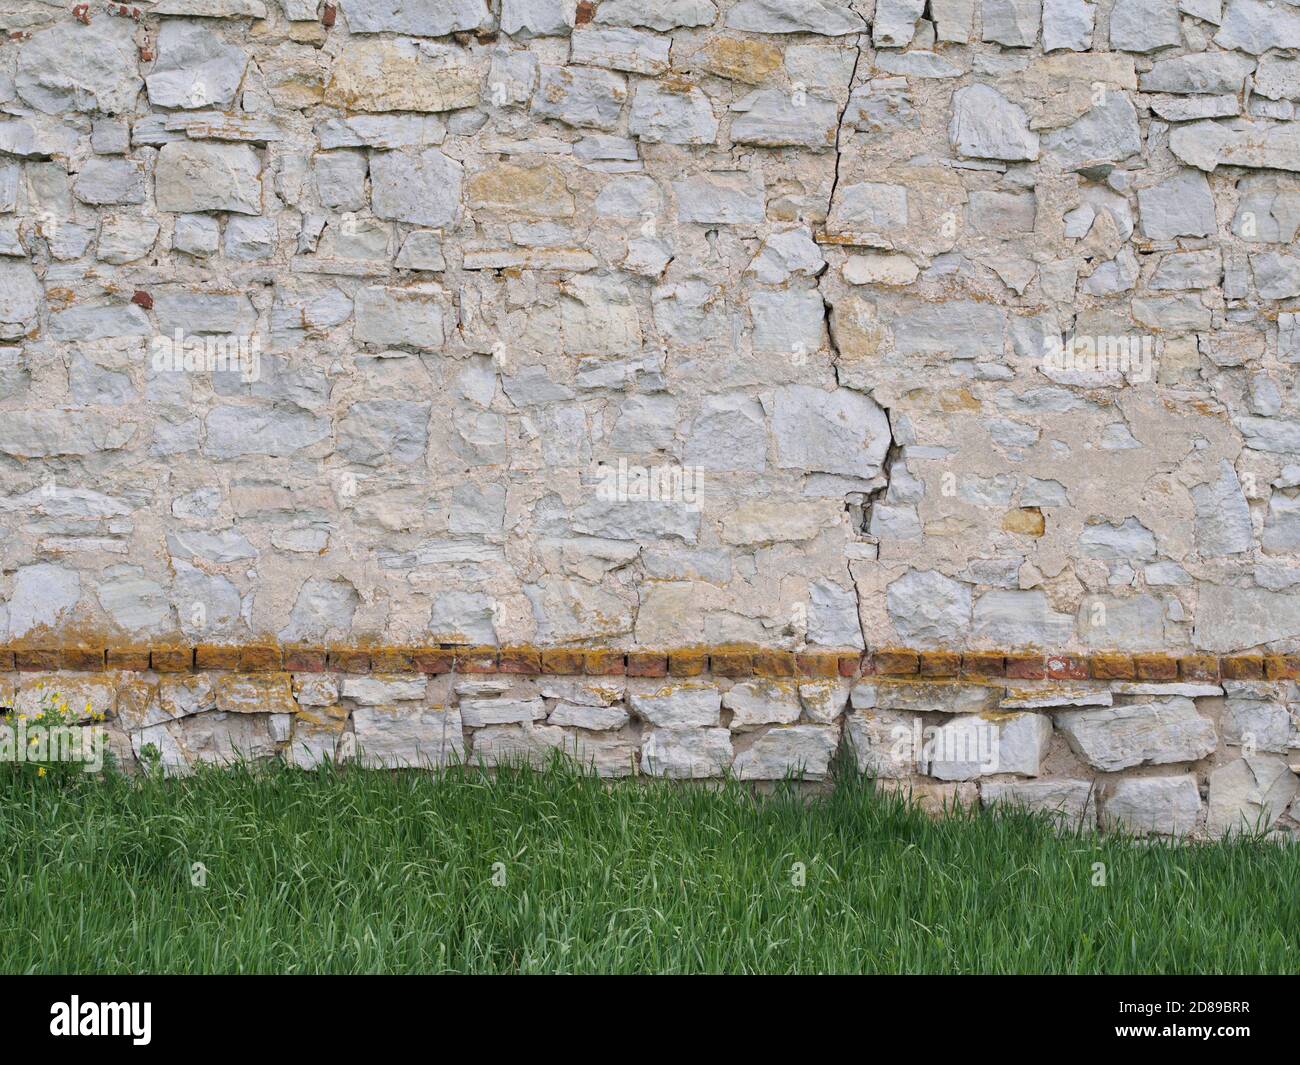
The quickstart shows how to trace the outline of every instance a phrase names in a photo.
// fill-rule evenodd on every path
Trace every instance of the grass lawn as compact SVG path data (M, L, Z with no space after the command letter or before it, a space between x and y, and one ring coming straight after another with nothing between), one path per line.
M610 785L569 772L503 774L340 771L205 771L183 781L80 780L64 787L0 772L0 970L7 972L393 972L420 971L507 972L1293 972L1300 940L1296 909L1300 848L1257 842L1181 847L1056 834L1034 818L974 813L936 822L850 776L813 802L783 793L758 797L736 783L716 789L641 781ZM206 866L206 886L191 884L196 861ZM1106 886L1092 886L1097 861L1106 865Z

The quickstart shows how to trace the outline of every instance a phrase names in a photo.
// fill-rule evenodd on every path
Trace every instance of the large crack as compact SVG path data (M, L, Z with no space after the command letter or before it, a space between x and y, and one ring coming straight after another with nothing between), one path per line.
M871 509L883 496L889 486L891 467L900 450L895 441L889 409L880 404L870 392L866 391L866 395L879 405L884 413L889 434L889 442L879 475L884 483L869 491L861 504L846 499L846 508L854 516L853 526L859 535L865 535L870 519ZM843 157L842 142L845 120L857 82L863 53L863 33L855 37L855 60L848 84L844 106L840 110L836 126L834 171L826 211L826 224L829 223L840 178L841 163ZM837 386L845 388L840 376L840 352L832 327L831 319L834 309L832 303L827 299L819 281L818 290L823 302L824 326Z
M825 227L829 222L840 177L840 166L842 158L841 140L843 136L844 122L855 89L863 51L862 38L864 34L858 34L855 43L855 60L848 84L845 102L838 115L836 127L834 170L827 205Z
M892 464L901 451L895 440L889 408L880 405L885 417L889 435L889 442L879 472L880 484L858 501L851 496L844 501L856 539L860 542L876 542L868 533L873 509L888 491ZM848 84L845 102L839 113L836 125L834 169L823 226L825 232L829 227L841 174L845 118L857 85L863 50L863 34L858 34L855 40L855 60ZM833 307L825 295L819 281L818 288L823 300L824 324L836 386L844 387L840 373L840 352L831 323ZM863 623L862 592L853 574L850 559L846 556L843 562L856 607L859 636L864 648L869 648ZM867 392L868 397L875 402L875 397Z
M858 527L859 534L870 542L876 542L877 538L870 533L871 518L876 505L885 501L886 495L892 482L893 465L902 458L902 445L898 443L892 427L892 414L889 408L881 407L889 425L890 441L881 466L881 476L883 483L868 494L861 508L861 521Z
M889 443L880 468L880 484L874 489L867 493L861 504L848 506L851 522L859 543L875 545L876 550L875 559L879 560L879 537L870 531L876 507L885 502L892 484L895 464L902 459L903 449L893 430L892 411L882 405L889 433ZM867 637L867 630L863 622L863 592L854 574L850 558L845 558L845 566L853 592L857 608L858 625L863 648L868 651L873 648Z
M863 54L862 33L855 37L855 60L847 87L846 98L837 118L834 151L834 169L823 226L823 233L828 229L840 176L844 122L858 78L859 70ZM819 279L818 290L823 302L824 326L837 385L841 385L839 371L840 352L831 325L832 305L822 292L822 285Z

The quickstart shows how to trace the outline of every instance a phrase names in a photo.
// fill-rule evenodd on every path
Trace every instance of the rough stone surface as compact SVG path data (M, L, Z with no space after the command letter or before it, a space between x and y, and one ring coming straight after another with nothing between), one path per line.
M1097 802L1096 789L1089 781L1064 779L1048 781L987 782L980 785L981 802L988 807L1007 807L1024 810L1046 816L1068 830L1080 826L1087 828L1095 826L1097 818Z
M1135 777L1118 780L1110 786L1101 810L1101 823L1106 827L1139 835L1187 836L1195 830L1201 809L1201 800L1195 777L1185 775L1172 777Z
M1163 764L1198 760L1215 750L1216 740L1213 724L1199 714L1192 699L1170 697L1161 700L1102 709L1065 711L1057 714L1057 726L1065 735L1072 749L1094 769L1114 771L1143 764Z
M1194 638L1196 645L1210 651L1236 651L1300 636L1300 606L1293 595L1262 588L1240 588L1215 584L1210 584L1202 588Z
M646 775L674 779L693 779L719 776L733 756L729 730L722 728L672 729L658 728L651 731L642 744L642 768Z
M136 49L131 39L134 27L130 20L102 17L88 20L84 25L69 18L35 32L22 48L11 76L13 87L22 101L38 111L53 115L74 111L119 114L132 112L141 84Z
M1011 102L990 86L978 84L960 89L953 96L953 115L949 130L949 138L955 150L970 157L1013 161L1038 159L1040 137L1028 128L1028 119L1023 109Z
M1110 44L1113 49L1141 53L1151 52L1167 47L1176 47L1182 43L1179 11L1175 0L1117 0L1110 14Z
M228 211L257 215L262 209L261 164L256 152L246 145L172 141L163 145L159 152L155 172L156 200L159 211L178 213L210 211Z
M14 576L7 612L9 634L14 637L23 637L34 631L53 629L75 609L81 594L80 578L76 571L51 563L35 563L20 568Z
M911 571L888 586L887 605L896 631L911 646L950 646L961 643L968 632L971 623L972 599L970 587L934 571Z
M746 731L761 726L777 724L793 724L799 719L801 708L799 694L793 681L755 680L735 684L722 698L722 706L733 713L729 727L734 731Z
M1052 723L1047 716L1036 713L1001 715L994 721L977 715L961 715L946 722L934 733L927 759L927 773L941 780L954 781L970 780L996 774L1038 775L1052 735Z
M1182 236L1209 236L1216 228L1214 202L1208 183L1202 174L1184 170L1155 186L1137 192L1142 229L1145 235L1156 240L1166 240Z
M1206 832L1213 836L1262 833L1270 829L1287 809L1300 787L1294 774L1285 759L1272 755L1248 755L1219 767L1210 774Z
M222 108L231 103L242 79L247 62L247 55L240 47L228 43L198 21L166 20L160 28L157 45L158 58L145 80L150 104L163 107L193 109L212 106Z
M719 723L721 697L717 691L707 686L691 684L665 686L643 694L629 692L629 705L632 712L652 725L664 729L691 728L715 726Z
M370 169L374 214L379 218L435 227L446 226L455 220L459 212L462 168L458 162L449 158L436 148L430 148L417 155L400 152L381 153L372 159Z
M351 0L326 33L310 3L162 0L128 19L31 4L0 77L0 435L0 633L5 641L94 639L618 646L750 645L780 649L1299 654L1300 410L1288 373L1299 360L1300 12L1255 0L986 1L605 0L590 11L566 0ZM549 756L580 731L600 772L643 764L642 731L726 730L742 755L781 729L834 723L844 694L784 693L775 720L746 722L745 689L716 689L703 714L649 701L675 678L635 678L625 710L501 722L479 748ZM352 752L356 701L342 696L343 718L229 724L260 752L300 740L307 763ZM148 723L177 772L231 750L203 712ZM910 699L885 684L881 713L986 713L1002 701L916 685ZM1198 706L1197 715L1282 756L1278 713ZM1116 692L1110 711L1207 694ZM1079 775L1065 736L1053 735L1043 767Z
M800 780L805 787L822 787L841 748L882 790L903 792L935 813L954 802L1023 808L1061 826L1208 838L1244 831L1294 832L1297 784L1288 760L1300 743L1286 700L1295 697L1292 682L1257 680L1211 683L897 678L724 678L707 674L689 679L572 675L256 672L224 670L187 673L0 673L0 696L22 713L36 713L56 690L84 721L104 714L111 740L133 771L147 744L157 748L168 773L185 773L202 764L277 757L306 770L328 760L391 768L436 768L464 761L490 768L524 763L544 769L563 757L602 777L655 776L677 779ZM1149 767L1175 762L1188 767L1182 776L1152 775ZM135 578L129 566L114 574L124 597ZM1226 746L1215 765L1215 709L1223 704L1217 735ZM1201 793L1208 794L1207 818L1201 818Z
M839 730L832 727L807 724L771 728L764 732L747 748L735 756L733 773L739 780L773 780L791 778L813 781L824 779L828 773L830 761L839 743Z
M1256 750L1283 752L1297 740L1297 725L1286 705L1269 697L1271 693L1247 690L1231 692L1225 703L1220 732L1226 744Z
M1215 481L1193 488L1192 497L1196 512L1198 549L1203 557L1217 557L1249 551L1254 541L1249 507L1233 467L1225 461L1220 465L1220 475Z
M889 779L903 779L911 776L921 765L921 753L916 748L914 736L920 720L915 714L865 709L849 715L846 721L846 738L852 749L859 771L873 777Z
M459 712L431 706L415 709L380 705L358 707L353 713L357 759L363 765L388 768L436 768L464 760L465 752Z
M1096 5L1088 0L1044 0L1042 12L1042 43L1045 51L1064 49L1079 52L1086 52L1092 44L1095 23Z

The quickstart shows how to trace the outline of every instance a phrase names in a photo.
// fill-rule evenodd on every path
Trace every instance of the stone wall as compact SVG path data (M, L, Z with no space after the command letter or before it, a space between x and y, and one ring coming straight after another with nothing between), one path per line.
M635 648L744 645L786 652L870 649L1291 654L1300 650L1300 404L1293 367L1300 361L1300 6L1283 0L346 0L163 0L135 5L0 0L0 642L13 648L285 643ZM712 724L717 760L733 757L726 728ZM1268 705L1287 706L1290 680L1275 679Z
M935 813L973 804L1031 809L1079 827L1185 838L1267 830L1280 838L1300 838L1300 785L1286 755L1300 743L1290 706L1298 699L1295 680L1175 679L1169 681L1024 679L957 672L950 676L869 672L907 665L886 657L849 677L839 676L835 657L823 656L818 675L771 676L779 661L728 653L711 662L696 655L663 656L662 669L645 669L656 656L600 658L601 674L525 672L528 657L468 655L442 672L341 672L319 659L285 659L264 670L174 670L0 673L0 703L32 720L55 691L82 721L106 720L108 747L127 768L156 759L167 774L183 774L202 764L277 757L307 770L329 761L378 768L441 768L450 764L550 766L559 752L600 776L769 782L798 777L806 787L827 782L837 754L851 760L883 789L900 791ZM668 672L691 676L635 676L627 672Z

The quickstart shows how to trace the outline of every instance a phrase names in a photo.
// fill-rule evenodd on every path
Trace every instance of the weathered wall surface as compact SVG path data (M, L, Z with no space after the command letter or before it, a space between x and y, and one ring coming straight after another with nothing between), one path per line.
M1293 368L1300 359L1300 5L1246 0L338 0L167 0L128 6L1 0L0 74L0 645L301 643L826 649L1289 652L1300 650L1300 409Z
M902 790L934 812L972 804L1022 807L1060 817L1070 825L1181 837L1270 830L1279 836L1300 837L1300 785L1287 759L1298 739L1288 705L1296 698L1295 683L1258 680L1068 681L870 675L853 678L695 675L686 678L464 673L351 673L328 669L0 674L0 705L11 705L32 724L54 690L82 720L105 719L107 746L127 765L156 759L167 773L184 773L203 763L278 757L306 769L328 760L389 768L436 768L463 761L488 768L525 761L545 768L559 751L602 776L770 782L798 774L808 787L826 781L840 751L886 790Z
M790 648L879 645L1289 649L1300 630L1296 296L1300 215L1300 7L1249 0L986 1L710 0L343 0L332 15L307 0L170 0L127 10L8 0L0 59L0 423L1 628L15 641L46 630L211 640L348 638L662 646L743 642ZM253 374L177 370L165 350L179 331L190 352L247 354ZM669 500L638 500L638 470L668 481Z

